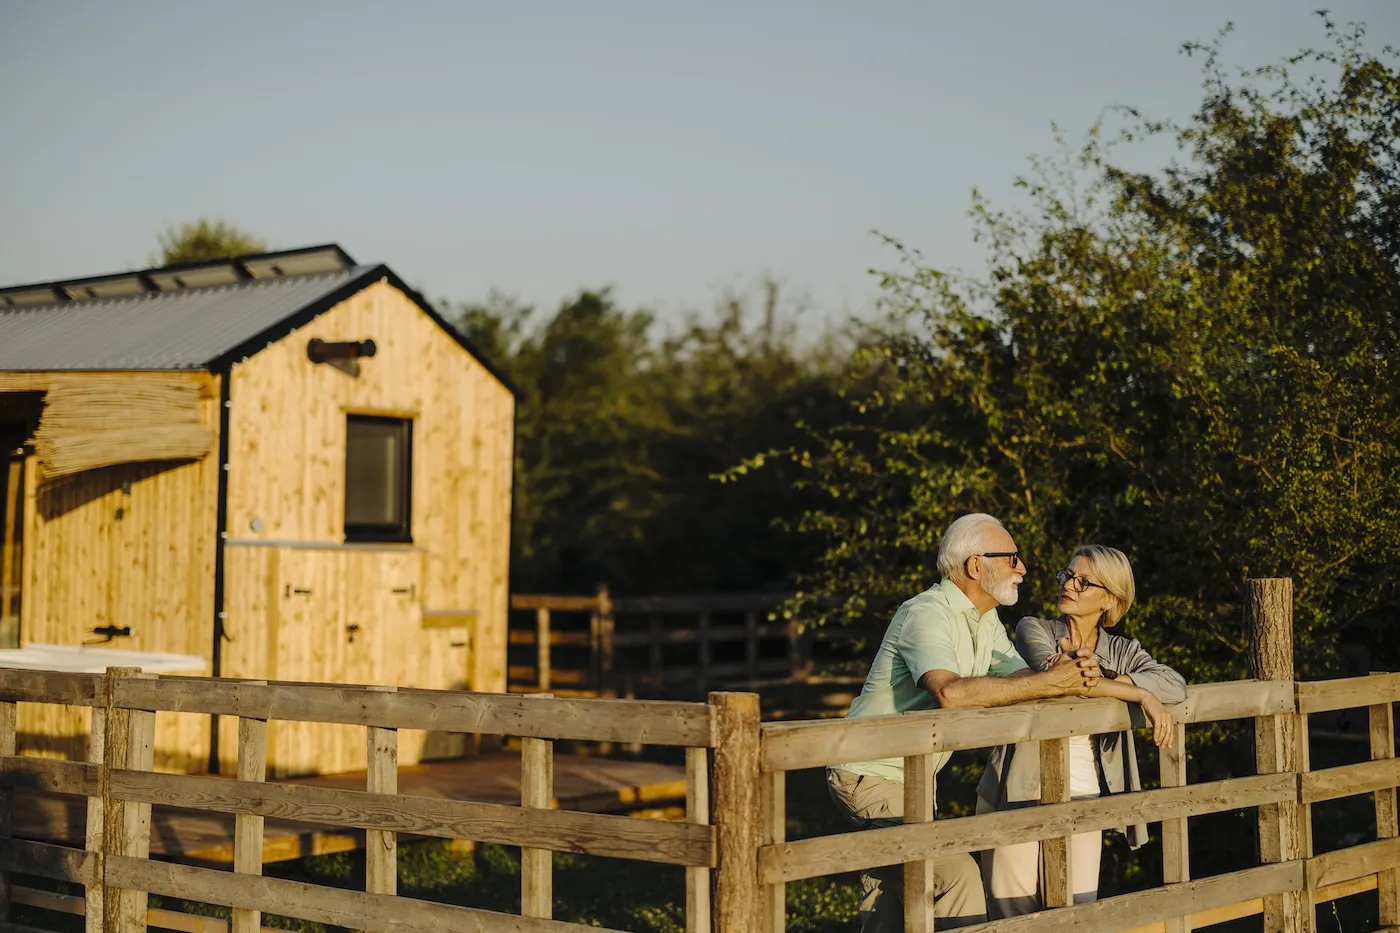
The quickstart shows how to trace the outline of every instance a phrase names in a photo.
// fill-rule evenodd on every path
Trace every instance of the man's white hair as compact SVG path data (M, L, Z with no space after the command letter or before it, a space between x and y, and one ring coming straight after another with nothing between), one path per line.
M938 550L937 565L941 576L956 582L967 579L964 567L967 559L982 552L986 528L993 527L1006 531L1001 522L992 515L984 513L971 513L962 516L953 521L942 536Z

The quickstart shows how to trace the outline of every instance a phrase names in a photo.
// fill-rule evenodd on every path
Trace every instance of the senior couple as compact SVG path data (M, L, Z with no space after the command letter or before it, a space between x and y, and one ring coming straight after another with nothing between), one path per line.
M1139 705L1158 745L1170 742L1175 726L1164 706L1185 699L1185 681L1176 671L1154 660L1138 641L1110 633L1132 605L1135 585L1129 560L1117 549L1094 544L1078 548L1055 578L1060 586L1057 618L1024 617L1017 626L1014 646L1008 639L995 607L1015 605L1026 569L1012 537L995 517L980 513L961 516L948 527L937 552L941 583L905 602L892 618L862 690L846 716L854 718L939 708L990 707L1059 696L1108 697ZM941 930L1040 910L1041 846L1036 841L982 851L980 871L972 856L964 853L933 859L935 912ZM838 807L861 829L897 825L903 818L903 760L898 758L837 764L827 769L829 790ZM1080 798L1141 790L1132 732L1073 737L1070 741L1071 797ZM1039 800L1039 754L1035 743L994 749L977 789L977 813L1030 805ZM862 874L862 932L903 930L902 866L896 865ZM1075 904L1094 900L1097 896L1101 832L1076 834L1071 841L1071 888ZM1124 829L1134 849L1147 841L1145 824ZM948 762L949 753L935 755L935 772Z

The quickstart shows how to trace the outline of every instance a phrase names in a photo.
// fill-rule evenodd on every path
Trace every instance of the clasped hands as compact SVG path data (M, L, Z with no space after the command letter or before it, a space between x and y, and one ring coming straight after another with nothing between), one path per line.
M1048 669L1055 676L1054 681L1067 695L1084 696L1102 680L1103 674L1096 656L1092 650L1084 646L1074 647L1068 637L1062 637L1059 642L1059 652L1047 658Z
M1055 682L1067 695L1086 696L1103 678L1103 673L1093 652L1084 646L1074 647L1068 637L1061 637L1059 644L1060 651L1046 659L1050 670L1055 676ZM1163 748L1173 740L1175 724L1173 718L1154 694L1147 690L1137 689L1136 698L1153 732L1153 743ZM1130 678L1120 677L1116 680L1131 682Z

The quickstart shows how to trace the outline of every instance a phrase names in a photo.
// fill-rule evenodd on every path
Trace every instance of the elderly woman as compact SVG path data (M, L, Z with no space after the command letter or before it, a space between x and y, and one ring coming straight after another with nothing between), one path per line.
M1159 747L1171 742L1175 725L1165 706L1185 699L1185 681L1175 670L1154 660L1137 640L1110 633L1132 605L1135 589L1130 563L1123 553L1111 547L1089 544L1074 551L1068 568L1057 573L1060 618L1050 620L1026 616L1017 625L1015 645L1031 669L1046 671L1063 653L1086 647L1098 660L1104 676L1087 696L1116 698L1140 706ZM1131 731L1069 738L1071 796L1076 799L1142 789ZM982 871L991 920L1041 910L1039 885L1042 878L1039 841L996 848L982 853ZM1039 752L1036 742L994 749L978 788L978 813L1032 805L1039 801ZM1094 901L1097 894L1102 832L1092 831L1071 837L1071 888L1074 903ZM1123 831L1134 849L1147 840L1147 825L1140 824Z

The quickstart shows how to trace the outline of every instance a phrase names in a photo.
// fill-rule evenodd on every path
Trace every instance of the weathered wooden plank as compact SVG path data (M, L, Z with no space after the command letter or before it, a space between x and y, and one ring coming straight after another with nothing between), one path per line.
M1232 720L1293 712L1295 703L1293 683L1286 681L1243 680L1239 681L1193 685L1188 688L1187 700L1168 708L1177 723L1201 723Z
M766 884L779 879L789 881L912 861L918 859L1122 826L1212 813L1296 799L1296 774L1268 774L1173 788L1165 788L938 821L931 824L909 825L822 836L762 849L759 859L761 880Z
M1049 837L1041 841L1042 875L1042 898L1046 908L1068 907L1072 901L1071 885L1070 834ZM1068 739L1054 739L1040 743L1041 801L1043 805L1070 802L1070 764Z
M198 915L160 908L149 908L148 913L148 926L180 933L228 933L229 923L220 918ZM83 897L16 887L14 902L56 912L78 915L87 914L87 903ZM289 933L275 928L261 927L258 933Z
M1396 738L1392 703L1385 702L1369 707L1369 736L1371 757L1376 762L1394 762L1396 754ZM1400 925L1400 862L1392 867L1378 873L1379 922L1384 926ZM1400 816L1397 812L1397 792L1393 786L1374 790L1374 806L1378 839L1390 839L1400 837Z
M398 787L398 734L396 730L371 726L366 729L366 792L383 796L396 796ZM367 828L366 833L366 891L370 893L392 895L396 893L397 869L397 832ZM392 686L370 687L375 692L393 693L396 689Z
M154 683L156 678L133 669L109 668L107 673L108 709L103 772L106 776L103 839L104 865L103 922L106 933L145 933L148 902L146 893L112 881L105 867L113 857L148 858L150 842L150 804L138 801L117 803L110 776L119 769L130 769L134 773L148 773L153 766L155 713L146 708L120 709L112 708L111 698L118 683Z
M764 770L795 770L845 762L970 749L1123 730L1132 726L1130 707L1110 699L1061 699L990 709L937 710L848 720L764 724ZM1293 711L1292 685L1250 681L1189 687L1187 700L1171 708L1177 722L1203 722Z
M719 850L715 905L715 933L750 933L762 929L761 902L762 897L756 862L762 831L761 797L757 779L760 754L760 712L757 694L716 692L709 694L709 702L715 711L717 740L714 763L714 820Z
M709 751L704 748L687 748L685 753L686 787L686 821L691 824L704 827L710 833L709 780ZM711 873L708 867L688 866L686 870L686 911L685 915L686 933L710 933L712 928L711 909Z
M1296 686L1299 711L1305 713L1323 712L1343 709L1364 708L1379 704L1400 702L1400 673L1379 673L1365 676L1322 681L1300 682Z
M709 827L614 815L562 810L538 810L500 804L410 796L375 795L364 791L291 784L245 782L206 776L113 771L109 777L113 801L134 801L227 813L243 813L336 826L469 840L622 858L637 858L669 864L714 866L714 833Z
M0 786L33 790L43 792L91 796L99 794L100 766L92 763L12 755L0 757Z
M1166 885L1190 881L1188 820L1184 816L1162 821L1163 880ZM1160 750L1160 785L1165 788L1178 788L1187 786L1186 723L1176 723L1171 743ZM1190 933L1191 921L1188 917L1179 916L1165 920L1162 933Z
M932 863L925 858L903 864L904 892L904 925L906 933L933 933L935 884ZM907 757L904 761L905 775L903 808L905 824L929 824L934 820L935 774L932 755ZM781 933L781 928L775 928L776 933Z
M1300 775L1301 801L1308 804L1400 786L1400 758L1366 762L1318 770Z
M595 612L599 604L597 596L581 596L546 594L513 594L510 598L510 608L516 610L537 610L541 609L564 612Z
M9 757L15 756L17 749L18 710L16 702L0 701L0 756ZM13 814L14 792L12 787L0 784L0 849L10 844L13 830ZM12 915L10 898L11 884L9 870L0 867L0 922L7 922Z
M553 868L552 851L543 848L521 847L521 911L524 916L547 919L552 917L553 899ZM553 748L549 740L524 738L521 749L521 807L549 810L553 799Z
M779 845L786 840L786 772L773 772L759 776L763 830L761 840L764 845ZM786 883L763 885L761 894L762 902L760 906L763 924L760 929L769 933L782 933L786 928Z
M240 718L238 722L238 744L237 777L241 783L261 783L266 779L268 723L264 720ZM234 844L234 871L239 874L258 875L262 874L264 817L254 814L236 814L235 819ZM257 933L261 928L261 913L256 910L234 908L231 917L232 933Z
M377 929L397 933L450 933L579 933L596 928L419 900L402 896L381 895L271 878L243 876L220 871L118 856L109 859L106 870L111 884L148 891L158 895L252 909L353 929Z
M86 885L92 885L98 881L98 859L96 853L54 844L18 839L8 839L0 849L0 870L12 871L49 879Z
M12 702L26 702L83 706L93 706L99 702L103 674L71 673L0 668L0 700Z
M87 761L98 768L98 787L96 793L88 797L86 810L85 833L85 848L92 852L103 852L105 803L103 795L106 789L105 771L106 709L101 706L94 706L91 710ZM103 933L103 882L99 870L92 883L85 887L84 933Z
M250 718L335 723L401 729L492 734L561 740L638 742L661 745L711 746L710 713L705 704L619 699L548 698L409 689L383 694L363 687L319 684L258 683L200 678L169 677L157 681L123 680L114 685L114 703L117 707L238 716Z
M1306 860L1306 875L1307 887L1311 890L1392 869L1400 862L1400 838L1390 838L1324 853Z
M1303 865L1302 860L1258 867L1108 898L1072 907L1041 911L1013 918L961 928L964 933L1112 933L1158 920L1166 916L1199 913L1254 898L1261 898L1303 888Z

